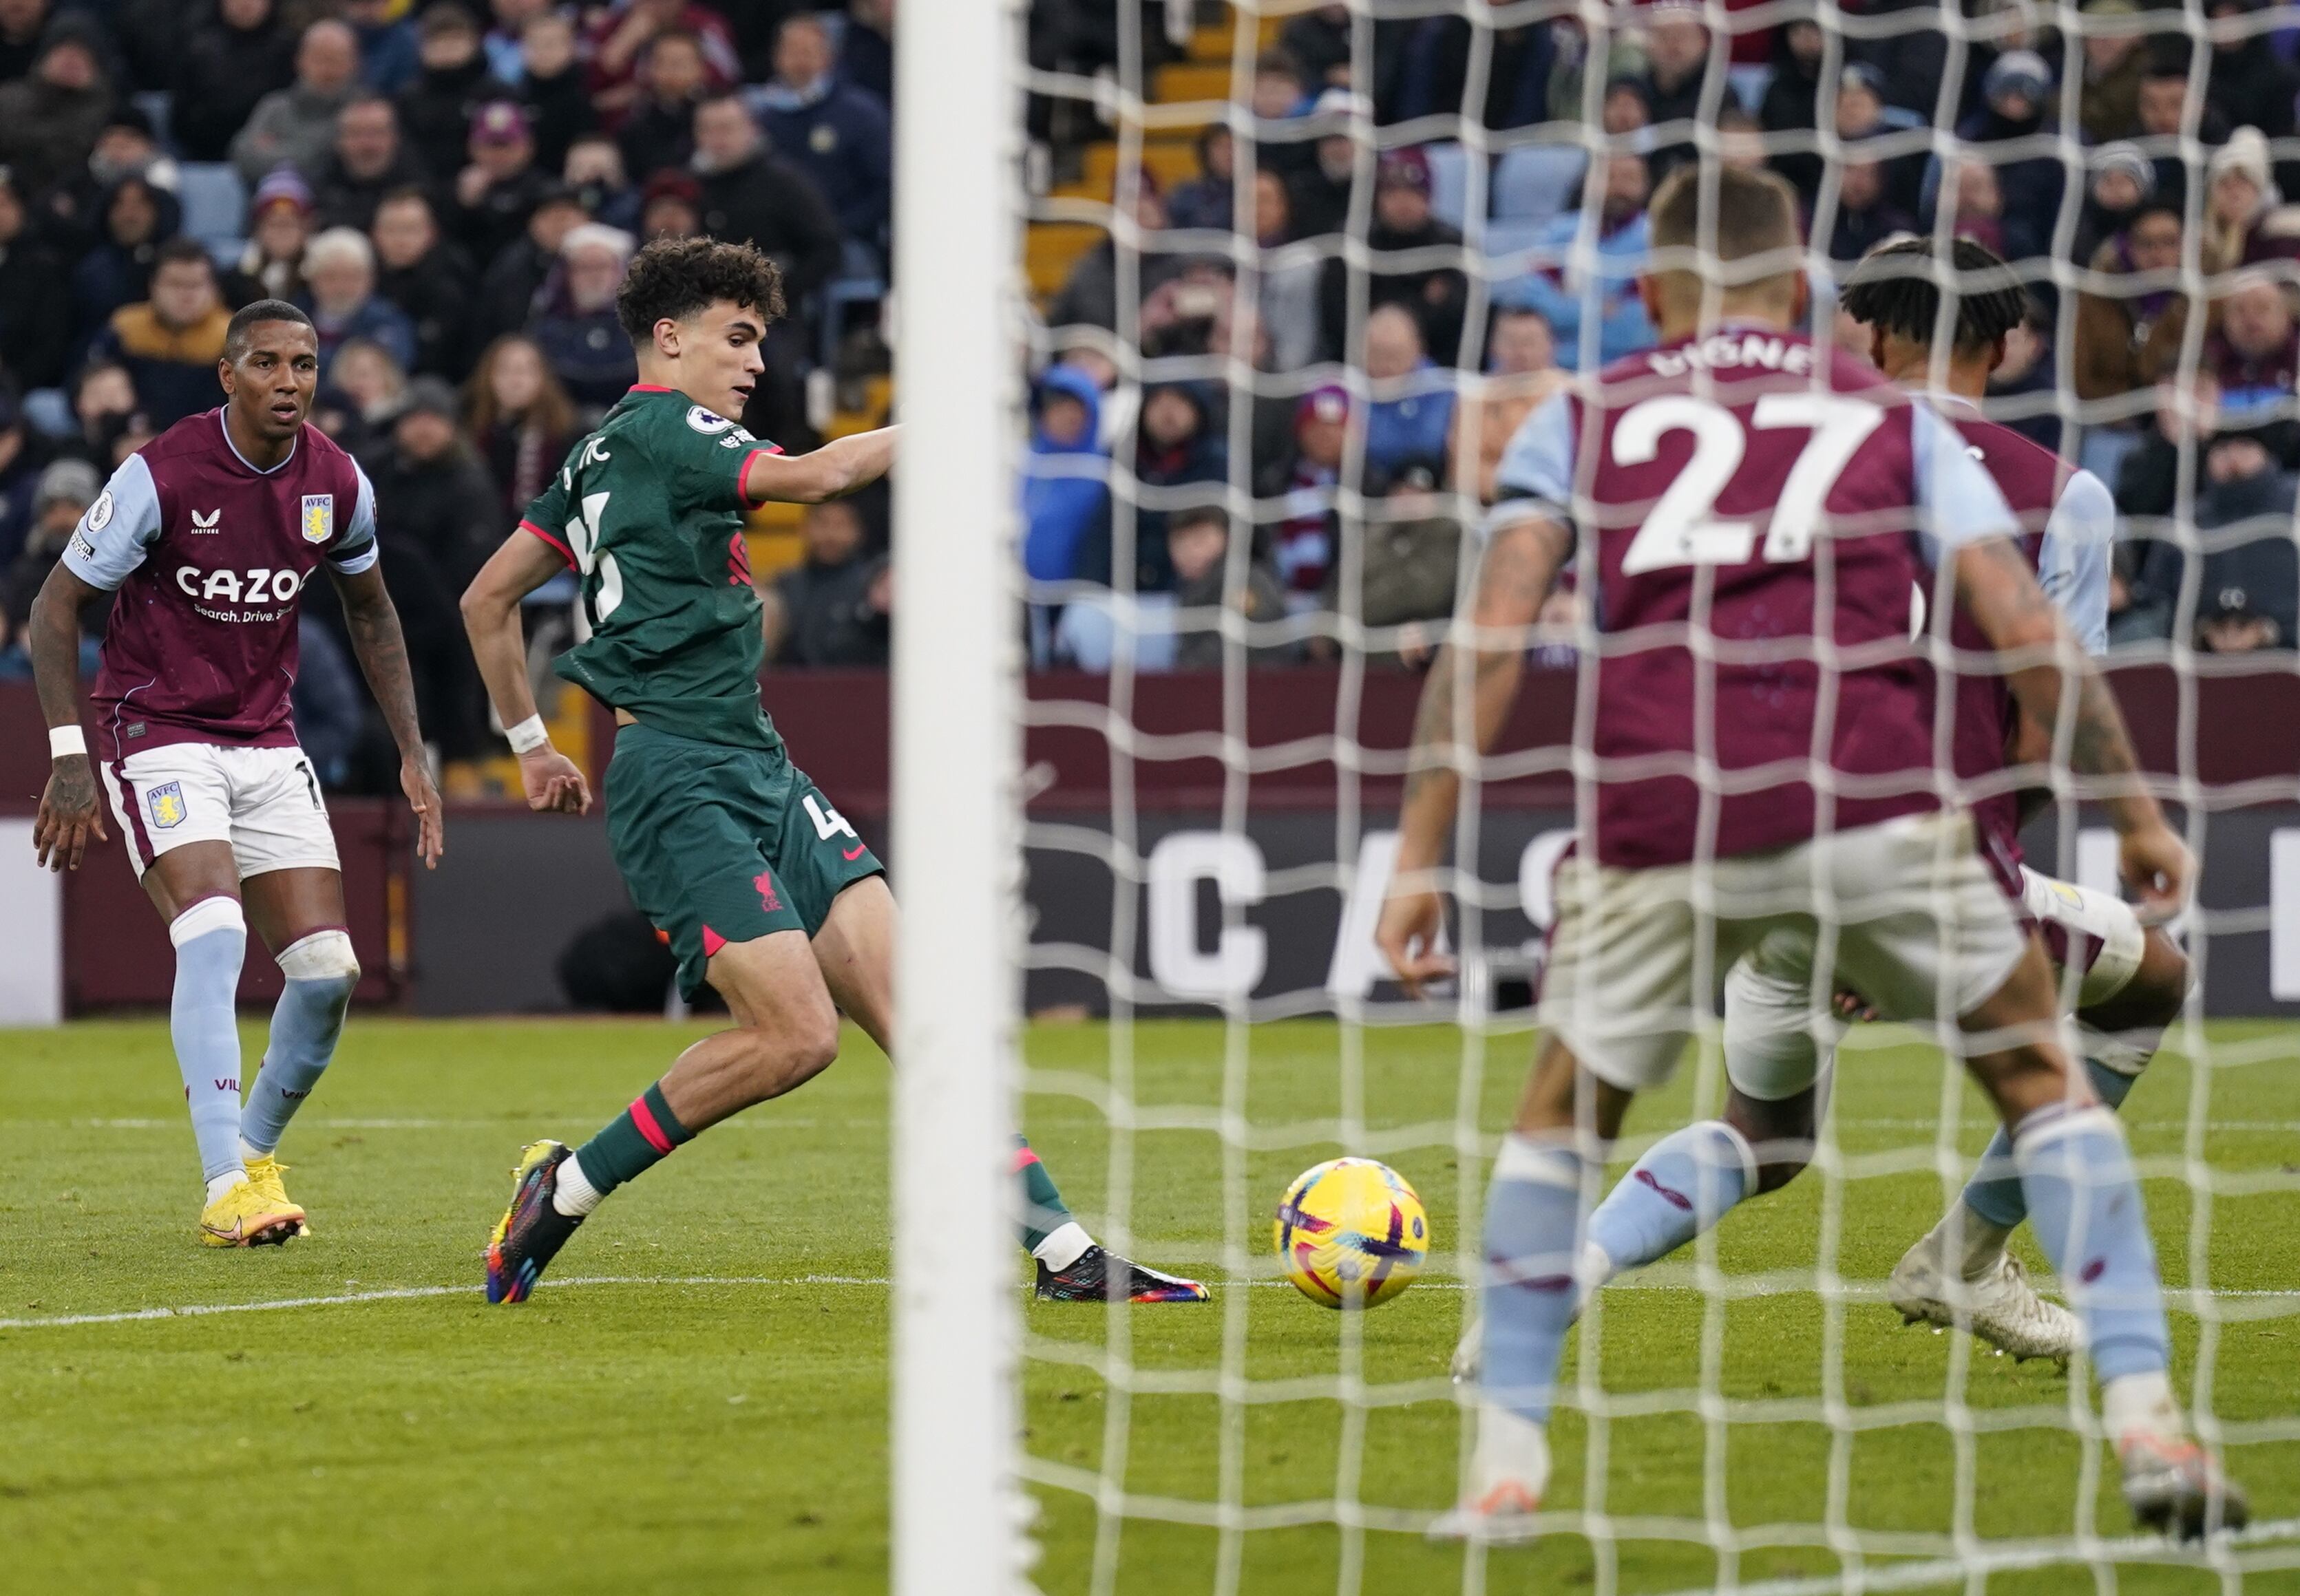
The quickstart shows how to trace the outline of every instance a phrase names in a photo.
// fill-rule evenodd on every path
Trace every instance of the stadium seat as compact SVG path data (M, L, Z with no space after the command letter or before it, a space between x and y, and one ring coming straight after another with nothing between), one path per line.
M214 249L221 243L243 237L247 197L246 187L236 168L226 162L185 162L179 167L183 232Z
M1520 254L1532 246L1546 226L1547 220L1495 220L1487 225L1485 235L1485 252L1489 262L1497 262Z
M1143 594L1130 597L1115 593L1073 599L1063 605L1054 635L1056 651L1081 670L1106 675L1121 653L1129 656L1135 670L1162 673L1175 668L1178 640L1174 632L1176 604L1171 594Z
M1569 206L1587 162L1586 151L1576 145L1524 145L1506 151L1497 162L1492 186L1492 215L1498 220L1544 221Z
M1448 142L1421 146L1429 163L1432 179L1431 211L1438 220L1458 229L1463 226L1467 207L1467 182L1468 155L1460 145Z

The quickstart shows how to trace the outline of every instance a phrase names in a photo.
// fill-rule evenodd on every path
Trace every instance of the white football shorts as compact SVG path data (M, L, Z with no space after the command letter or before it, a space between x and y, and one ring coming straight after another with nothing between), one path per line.
M1653 869L1612 869L1570 854L1556 868L1554 920L1538 1006L1539 1018L1599 1077L1629 1091L1649 1090L1671 1078L1691 1035L1713 1011L1712 996L1725 973L1776 932L1811 949L1821 917L1837 926L1837 970L1888 1018L1919 1022L1965 1014L1996 993L2023 954L2028 932L1975 848L1970 819L1960 811L1938 811L1845 831L1769 852Z
M138 879L159 855L194 842L229 842L241 878L288 868L341 869L334 837L315 773L300 747L243 747L179 742L135 752L119 764L98 767Z

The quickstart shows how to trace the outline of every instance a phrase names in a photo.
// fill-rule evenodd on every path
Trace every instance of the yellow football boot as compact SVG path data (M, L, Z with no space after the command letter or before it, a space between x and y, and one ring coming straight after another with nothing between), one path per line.
M301 1232L305 1216L304 1210L280 1195L275 1166L269 1193L252 1179L234 1186L204 1206L200 1220L201 1241L207 1246L223 1248L282 1244Z
M294 1209L300 1214L304 1211L285 1193L282 1176L290 1167L279 1162L274 1156L268 1155L247 1160L245 1166L249 1183L273 1204ZM296 1234L301 1236L310 1236L312 1230L306 1218L298 1221Z

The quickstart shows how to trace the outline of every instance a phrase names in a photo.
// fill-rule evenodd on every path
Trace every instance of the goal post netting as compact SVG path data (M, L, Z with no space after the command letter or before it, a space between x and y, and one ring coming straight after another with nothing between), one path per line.
M900 1590L1483 1591L2272 1590L2300 1575L2300 1410L2288 1371L2300 1214L2284 1017L2300 999L2300 744L2292 477L2300 461L2300 222L2276 187L2300 175L2288 7L2092 5L1416 0L938 0L905 8L898 120L899 481L895 853L905 916L896 1165L895 1563ZM2174 927L2196 985L2124 1110L2168 1289L2175 1386L2198 1432L2255 1491L2253 1528L2191 1548L2132 1534L2085 1365L2016 1364L1969 1336L1902 1327L1884 1280L1973 1174L1995 1120L1951 1055L1906 1027L1851 1029L1809 1170L1674 1256L1596 1294L1567 1346L1538 1542L1489 1552L1424 1542L1459 1486L1475 1394L1447 1367L1476 1303L1488 1171L1526 1076L1551 883L1592 774L1572 736L1588 607L1568 594L1543 612L1512 719L1466 778L1447 886L1457 979L1431 1002L1407 1001L1373 945L1422 675L1473 586L1493 468L1509 432L1558 383L1653 341L1635 287L1654 179L1686 162L1771 165L1800 193L1814 336L1854 338L1836 302L1855 260L1896 233L1979 239L2010 262L2032 300L1985 408L2104 482L2118 501L2108 662L2151 779L2201 860L2201 895ZM1332 1314L1290 1289L1271 1245L1273 1209L1296 1174L1337 1155L1381 1160L1418 1190L1434 1236L1420 1282L1377 1309ZM1004 1175L1013 1129L1026 1130L1100 1242L1212 1288L1203 1308L1015 1309ZM2115 894L2114 837L2063 767L2025 842L2038 870ZM1604 1178L1726 1093L1713 1021L1666 1089L1642 1098ZM2056 1286L2025 1231L2013 1245L2049 1297Z

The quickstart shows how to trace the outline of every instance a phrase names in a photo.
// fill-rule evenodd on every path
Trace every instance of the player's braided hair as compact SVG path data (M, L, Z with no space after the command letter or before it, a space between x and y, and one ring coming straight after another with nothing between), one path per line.
M1843 295L1842 307L1858 321L1922 345L1931 345L1938 331L1940 287L1935 277L1947 278L1957 305L1953 345L1959 353L1974 353L1996 343L2027 318L2029 305L2028 292L1998 255L1973 239L1960 237L1953 241L1947 271L1931 265L1938 260L1931 239L1904 237L1873 249L1855 270Z
M635 345L650 343L655 324L662 320L687 320L721 300L758 312L770 325L783 315L785 308L780 269L754 245L691 237L662 237L647 244L632 257L617 297L618 320Z

